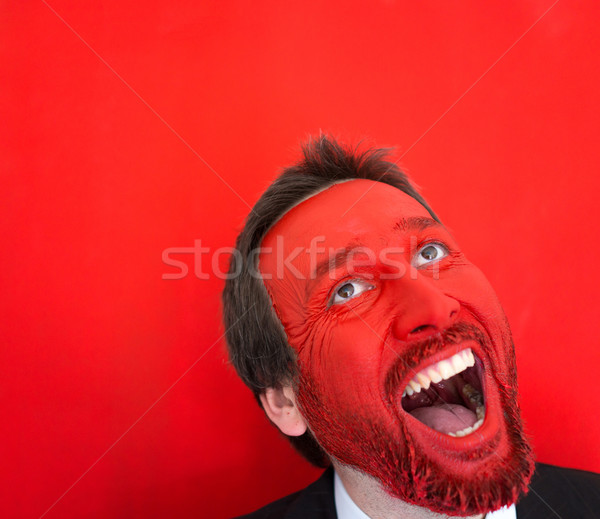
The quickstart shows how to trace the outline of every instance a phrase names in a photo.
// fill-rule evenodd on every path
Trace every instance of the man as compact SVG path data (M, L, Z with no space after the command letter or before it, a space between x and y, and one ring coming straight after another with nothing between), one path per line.
M524 435L518 406L514 350L506 318L490 285L478 269L468 261L448 231L401 171L386 159L384 149L361 152L346 149L325 136L305 146L303 160L287 170L267 189L251 212L237 243L224 293L224 319L231 360L242 379L252 389L269 418L307 459L318 466L333 465L322 478L306 490L271 505L248 517L334 517L345 518L444 517L515 517L514 503L527 490L534 468L530 446ZM566 493L554 468L542 467L540 474L560 490L559 502L531 501L517 507L518 517L551 517L559 509L577 514L558 517L584 517L589 504ZM597 485L586 474L574 473L582 487Z

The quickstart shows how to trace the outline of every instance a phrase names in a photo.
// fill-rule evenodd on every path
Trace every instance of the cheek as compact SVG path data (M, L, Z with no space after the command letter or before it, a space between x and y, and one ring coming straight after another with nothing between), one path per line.
M506 317L495 292L487 279L479 269L470 264L456 272L444 282L447 294L458 300L468 313L472 314L478 322L488 329L491 335L502 334L506 331Z
M324 405L341 413L355 413L362 409L377 407L381 403L380 388L381 380L380 373L382 344L377 335L360 320L353 319L342 322L334 317L312 326L309 338L309 348L305 347L299 357L299 361L301 373L309 373L314 383L319 385L321 397Z
M486 278L480 270L473 266L465 267L465 272L458 275L451 282L455 285L449 289L465 309L465 317L467 318L471 315L477 325L483 326L492 342L492 349L489 353L498 367L503 366L508 369L498 369L500 379L505 371L510 377L514 377L514 349L510 330L507 319L495 292Z

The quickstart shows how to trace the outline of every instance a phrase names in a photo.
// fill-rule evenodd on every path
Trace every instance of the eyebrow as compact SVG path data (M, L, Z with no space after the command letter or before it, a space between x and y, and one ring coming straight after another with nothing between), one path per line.
M400 231L404 232L414 230L418 231L422 231L428 228L435 227L442 227L442 225L437 221L431 218L423 217L410 217L408 218L401 218L395 225L393 229L396 231Z
M314 272L315 278L320 278L325 274L342 266L345 264L349 255L354 253L357 248L365 246L360 242L353 242L348 244L343 248L338 250L335 255L318 263ZM410 217L408 218L402 218L393 226L393 231L403 232L412 231L422 231L429 228L436 227L442 227L442 225L434 219L425 217Z
M340 267L347 262L347 257L358 247L363 246L359 243L352 243L354 244L349 244L345 247L337 251L335 255L318 263L315 270L316 278L320 278L325 274Z

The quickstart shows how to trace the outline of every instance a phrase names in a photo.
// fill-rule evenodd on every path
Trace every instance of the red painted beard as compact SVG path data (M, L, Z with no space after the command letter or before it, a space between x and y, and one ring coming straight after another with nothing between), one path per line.
M278 250L278 254L260 253L260 271L298 362L297 400L302 414L318 442L330 456L376 478L391 495L437 512L456 515L483 513L513 502L525 490L533 469L530 447L524 437L518 408L514 351L508 325L494 292L478 269L468 262L446 229L432 220L426 209L408 195L388 185L359 180L333 186L292 209L266 234L262 250ZM326 244L338 252L328 256L323 249L314 256L295 252L312 248L315 236L323 236ZM350 261L348 251L358 248L374 252L367 260ZM293 257L284 270L276 261L282 257ZM360 197L360 202L346 215L349 205Z
M515 365L507 377L495 377L489 341L475 326L458 323L441 335L415 343L389 369L382 388L382 398L398 425L391 429L385 420L372 417L367 421L358 408L351 415L341 415L335 407L328 407L327 388L301 370L298 392L298 401L304 416L310 417L309 426L324 450L338 460L378 479L390 495L439 513L464 516L487 512L515 502L520 494L527 491L527 484L534 469L530 446L524 437L517 400ZM405 394L406 381L414 378L421 368L432 364L431 358L449 358L449 352L464 351L467 345L474 353L475 365L412 396ZM437 431L411 415L410 410L436 410L443 415L450 408L451 419L462 431L482 419L485 425L462 437L455 437ZM491 373L500 400L486 398L486 377ZM474 418L456 412L456 408L469 410ZM485 415L479 418L477 407L485 410ZM502 434L499 429L501 419L506 432ZM473 388L465 395L464 386Z

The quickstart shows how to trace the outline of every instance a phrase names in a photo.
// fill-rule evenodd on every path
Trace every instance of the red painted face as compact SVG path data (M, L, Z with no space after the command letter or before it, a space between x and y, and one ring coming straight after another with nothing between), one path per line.
M314 436L331 456L377 478L391 495L441 513L478 514L514 502L529 480L532 469L529 445L524 439L517 405L515 361L510 331L494 291L480 271L468 261L447 230L432 219L427 210L412 197L389 185L358 179L330 187L290 210L269 232L263 241L259 264L271 299L297 357L300 375L297 390L298 404Z

